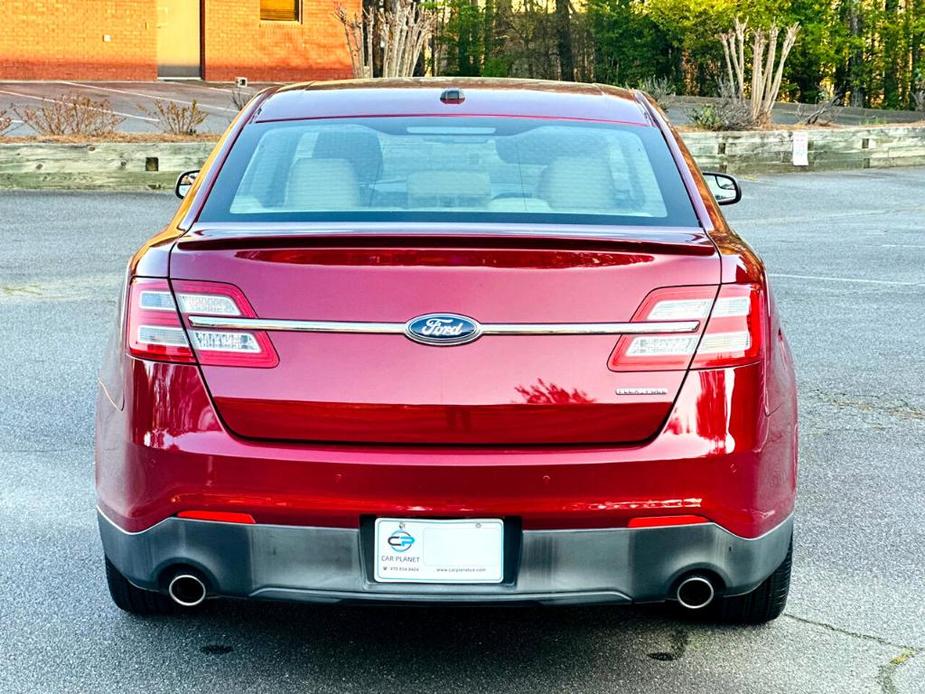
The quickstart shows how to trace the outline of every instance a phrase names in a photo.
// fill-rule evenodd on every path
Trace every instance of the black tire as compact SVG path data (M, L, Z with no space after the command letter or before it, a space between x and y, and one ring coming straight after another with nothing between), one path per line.
M774 620L782 614L786 605L790 585L793 545L792 540L787 554L784 560L771 575L752 592L742 595L719 598L716 602L714 615L721 623L758 625Z
M119 608L126 612L137 615L157 615L170 614L176 611L174 603L165 595L152 591L141 589L130 583L115 567L106 557L105 564L107 581L110 594L113 601Z

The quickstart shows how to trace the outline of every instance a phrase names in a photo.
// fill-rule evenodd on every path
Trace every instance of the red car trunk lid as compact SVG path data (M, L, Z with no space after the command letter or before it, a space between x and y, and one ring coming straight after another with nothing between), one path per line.
M417 343L403 335L274 331L269 333L280 362L273 369L202 365L203 377L226 427L241 437L297 441L490 445L634 443L652 437L665 421L686 372L682 371L616 372L607 367L617 335L485 335L465 345L441 347ZM709 238L694 231L649 231L583 239L503 234L301 234L263 230L236 232L198 230L184 238L171 253L171 278L233 283L244 293L258 317L269 319L403 323L423 314L448 313L466 315L481 323L606 323L630 321L650 290L665 286L718 284L721 264Z

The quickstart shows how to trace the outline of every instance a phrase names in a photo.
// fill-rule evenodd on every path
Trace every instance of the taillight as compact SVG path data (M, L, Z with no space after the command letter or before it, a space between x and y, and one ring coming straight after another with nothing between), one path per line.
M188 334L199 362L204 365L272 368L278 364L277 354L266 332L260 331L191 328L187 321ZM241 290L230 284L215 282L180 280L173 280L173 286L181 314L186 320L190 315L258 317Z
M742 365L759 359L764 341L764 312L762 306L763 293L759 285L743 285L730 284L721 286L718 296L690 368L715 368Z
M267 334L261 331L192 329L186 319L192 315L257 317L252 307L238 288L224 283L194 281L173 281L173 293L166 280L139 278L133 281L130 294L128 329L130 354L141 358L184 363L198 362L203 365L271 368L278 364L278 357Z
M760 355L763 341L762 292L758 284L730 284L720 286L719 291L712 287L676 287L656 290L648 296L635 316L634 321L698 320L706 323L705 329L691 334L625 336L620 339L610 357L609 367L617 371L681 370L688 368L718 368L745 364L756 360Z
M132 356L150 360L186 363L195 363L195 358L182 325L167 281L162 279L135 278L132 282L129 293L128 314L126 330L128 350Z

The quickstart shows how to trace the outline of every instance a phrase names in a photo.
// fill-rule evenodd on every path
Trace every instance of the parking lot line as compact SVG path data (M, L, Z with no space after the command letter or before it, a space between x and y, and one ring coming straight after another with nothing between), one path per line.
M45 102L64 103L66 102L55 99L14 92L5 90L0 90L0 94L22 98L36 100ZM116 111L111 111L116 115L126 118L139 120L156 123L158 120L154 118L147 117ZM104 109L97 109L92 109L101 111Z
M59 81L60 84L91 90L109 92L129 96L133 96L156 100L168 101L189 106L191 106L193 102L189 100L185 100L167 96L157 96L140 92L112 88L89 84L85 84L77 82ZM197 100L197 104L202 110L206 111L210 110L226 113L238 113L237 109L209 105L203 104Z
M894 286L920 287L925 285L922 283L898 281L857 278L851 278L824 276L793 274L781 273L767 273L772 277L825 281L866 284L870 284Z

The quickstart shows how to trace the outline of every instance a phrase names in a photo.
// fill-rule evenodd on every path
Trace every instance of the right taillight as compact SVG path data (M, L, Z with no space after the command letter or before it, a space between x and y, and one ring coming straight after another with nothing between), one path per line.
M611 355L608 366L614 371L648 371L716 368L746 364L756 360L760 355L763 342L762 291L758 284L727 284L718 288L705 286L664 288L652 292L642 304L633 321L672 321L695 320L706 323L705 329L683 334L649 334L621 337Z
M759 358L764 340L763 327L762 291L758 284L730 284L721 286L714 306L690 368L713 368L735 366L751 363Z

